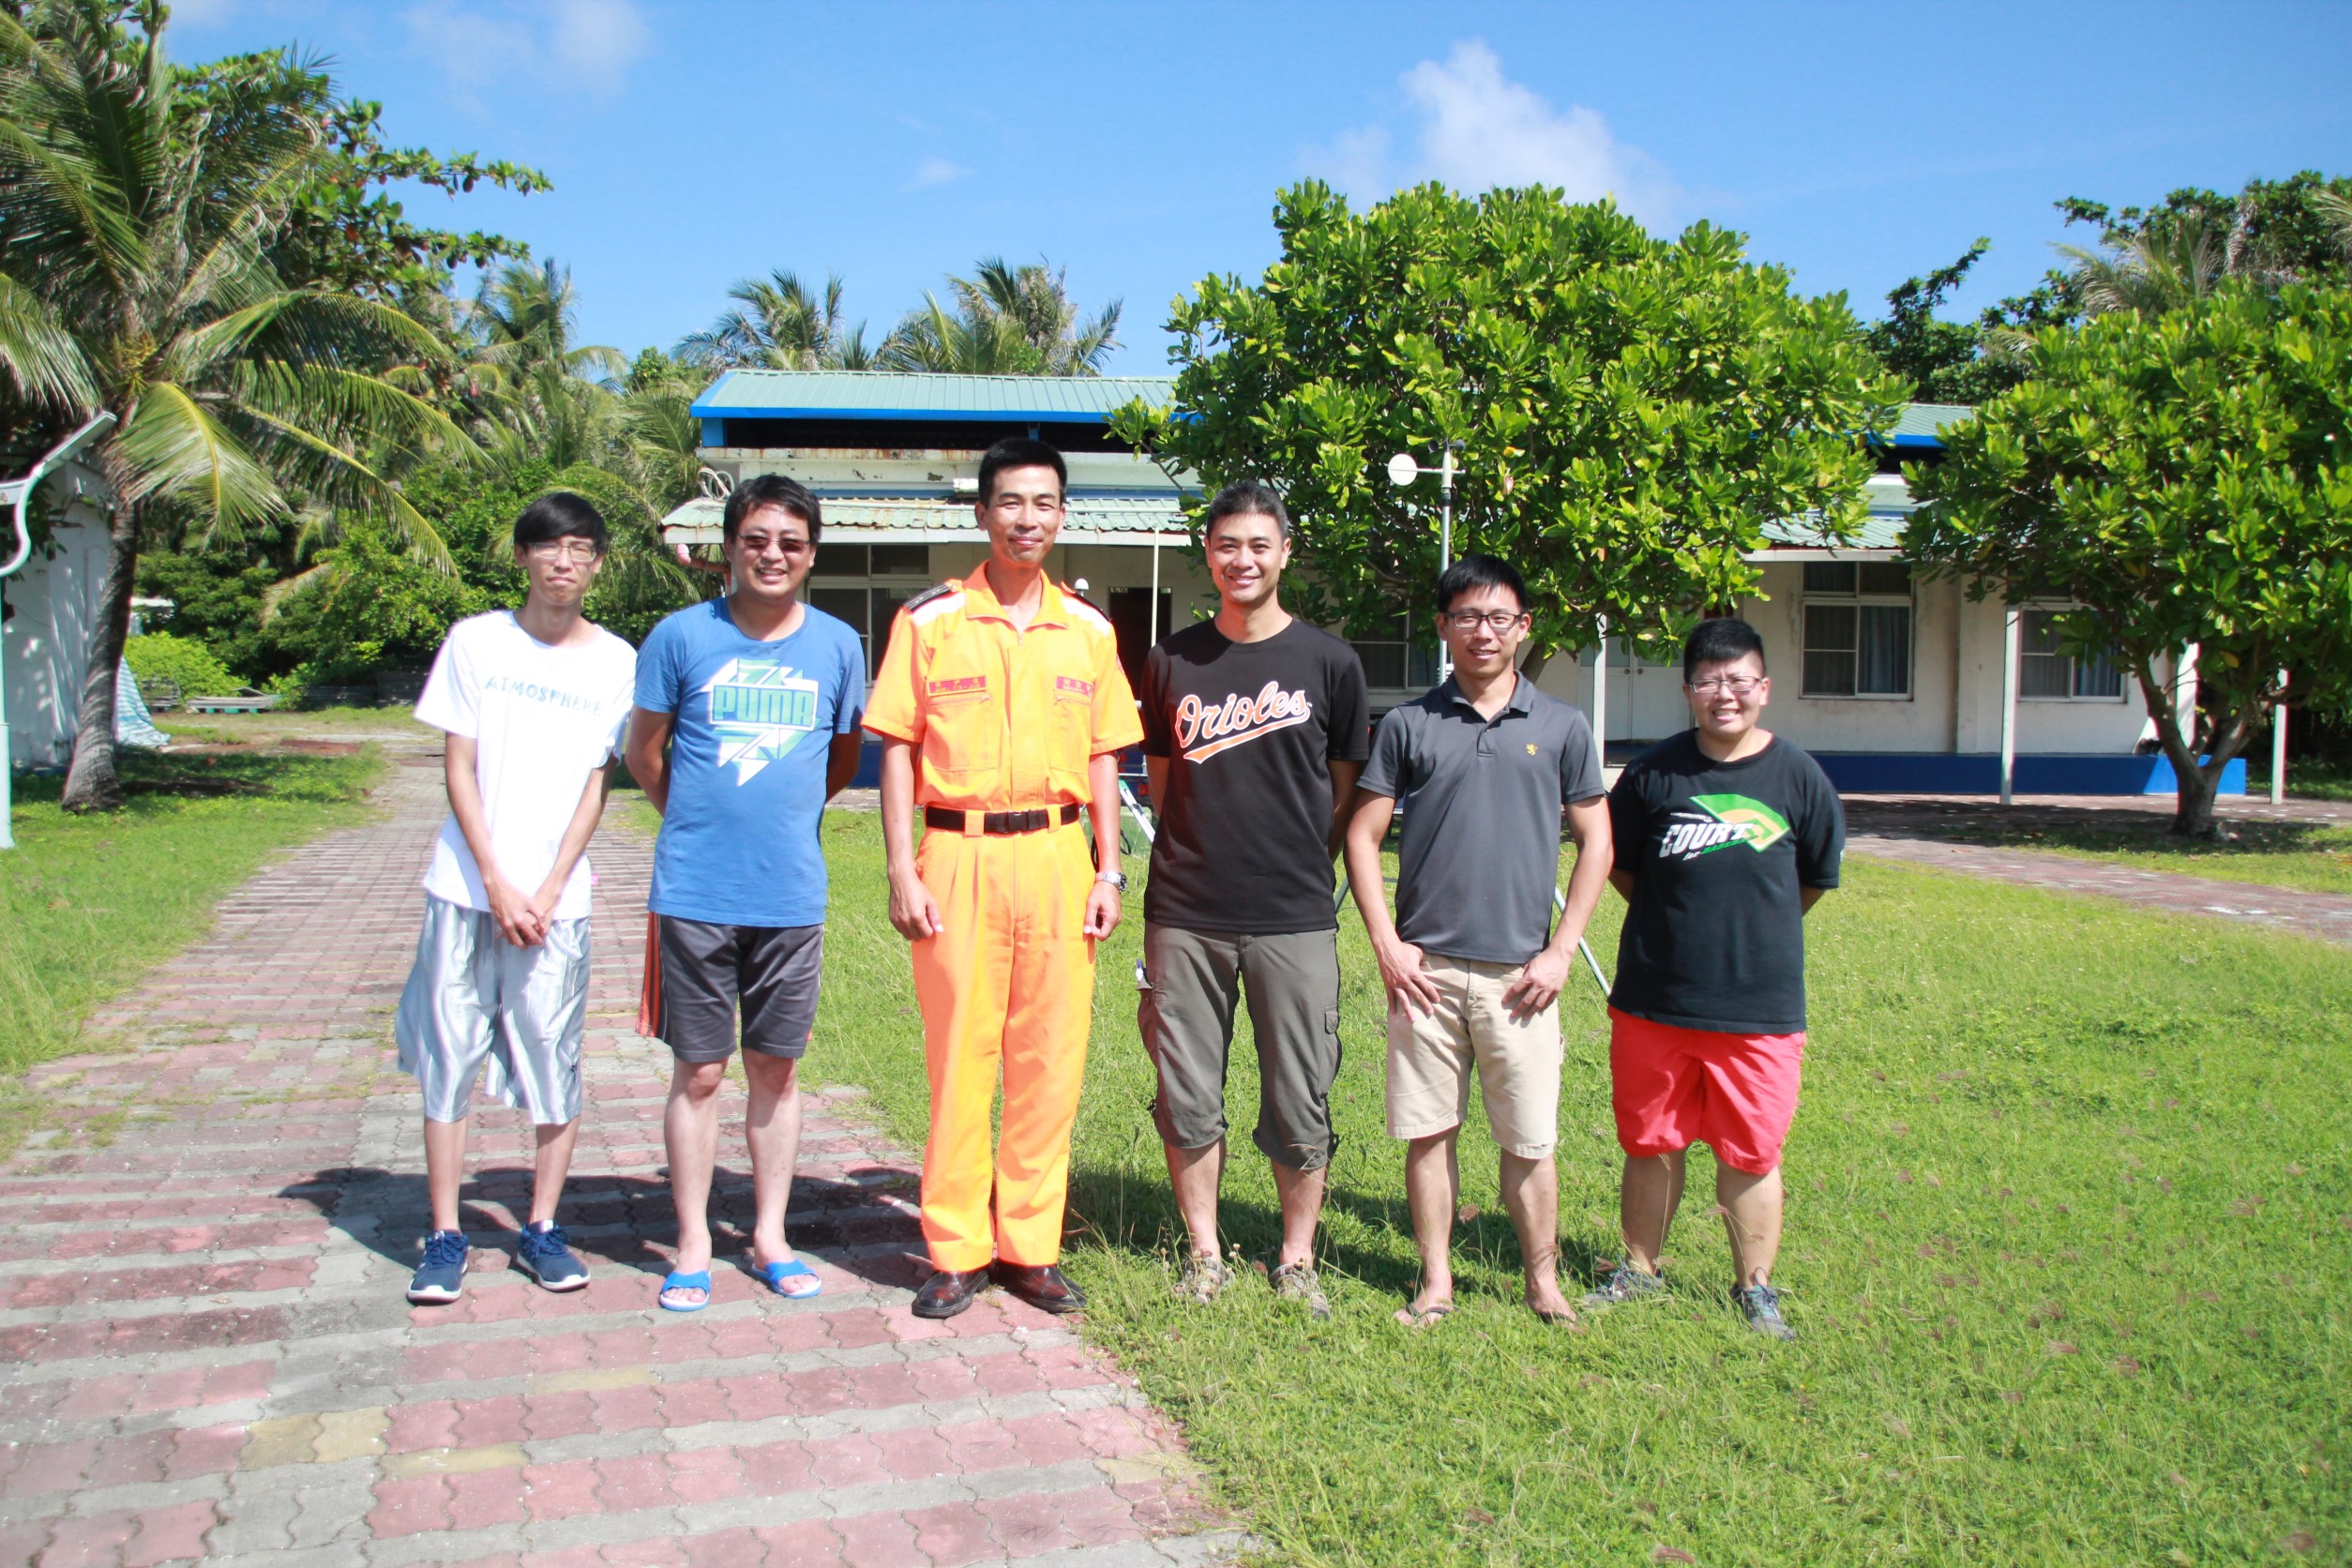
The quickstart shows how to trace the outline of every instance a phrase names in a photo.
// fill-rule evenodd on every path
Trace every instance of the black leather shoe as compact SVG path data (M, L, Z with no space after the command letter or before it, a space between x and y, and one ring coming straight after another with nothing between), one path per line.
M951 1318L967 1309L988 1280L989 1270L982 1269L971 1271L941 1271L934 1273L915 1295L912 1306L912 1314L917 1318L938 1319Z
M1084 1294L1053 1265L1022 1266L998 1261L991 1270L995 1283L1014 1296L1049 1314L1065 1315L1082 1310L1086 1304Z

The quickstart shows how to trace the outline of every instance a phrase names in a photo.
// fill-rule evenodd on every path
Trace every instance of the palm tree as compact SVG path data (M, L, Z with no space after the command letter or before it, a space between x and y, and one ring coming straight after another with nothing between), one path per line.
M1065 271L1042 263L1013 268L999 256L981 260L973 277L948 279L956 308L952 314L927 292L924 307L903 318L877 356L883 369L975 374L1093 375L1118 342L1121 302L1113 300L1091 319L1081 320L1067 292Z
M712 369L745 368L805 370L822 369L862 369L871 368L871 354L865 342L865 324L844 332L843 280L838 274L829 275L822 293L813 293L791 271L777 268L768 279L743 279L728 294L739 305L723 312L709 329L691 334L680 341L675 354L686 363Z
M282 284L265 257L295 195L323 167L332 87L324 74L260 57L214 73L201 92L188 89L165 60L161 0L35 0L0 10L0 366L15 396L77 420L103 409L118 421L88 455L111 490L108 562L92 632L64 804L72 810L119 807L113 742L115 688L143 527L173 515L202 543L227 543L305 503L368 509L384 518L416 552L445 562L448 554L434 527L399 494L386 464L432 445L465 460L473 443L434 405L401 385L394 367L447 360L432 332L384 301Z
M478 340L468 359L522 380L545 367L564 374L614 383L627 372L626 361L614 348L599 345L575 346L571 340L577 314L577 297L568 270L551 259L536 268L522 263L508 263L485 279L465 320Z

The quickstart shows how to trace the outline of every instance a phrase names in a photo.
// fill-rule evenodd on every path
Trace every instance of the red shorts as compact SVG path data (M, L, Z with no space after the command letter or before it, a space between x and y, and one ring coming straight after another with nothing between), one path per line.
M1776 1168L1798 1101L1804 1034L1753 1035L1686 1029L1630 1016L1611 1007L1610 1056L1613 1109L1621 1146L1630 1155L1643 1157L1681 1151L1694 1142L1707 1142L1721 1163L1750 1175L1765 1175Z

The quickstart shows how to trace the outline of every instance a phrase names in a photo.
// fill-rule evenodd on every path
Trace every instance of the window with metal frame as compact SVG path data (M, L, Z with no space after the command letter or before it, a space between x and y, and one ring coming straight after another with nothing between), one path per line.
M1392 635L1349 641L1362 663L1367 686L1373 689L1413 690L1434 686L1438 680L1434 626L1417 639L1409 614L1400 612Z
M1910 697L1914 608L1911 569L1905 563L1815 561L1803 565L1802 695L1807 697L1906 699Z
M858 636L865 652L868 680L878 671L896 613L904 603L932 585L927 545L820 544L807 589L807 603L846 622Z
M2119 660L2108 650L2094 650L2076 656L2064 653L2058 623L2067 611L2063 608L2028 608L2021 612L2018 693L2021 699L2050 701L2076 700L2118 701L2125 697L2125 672Z

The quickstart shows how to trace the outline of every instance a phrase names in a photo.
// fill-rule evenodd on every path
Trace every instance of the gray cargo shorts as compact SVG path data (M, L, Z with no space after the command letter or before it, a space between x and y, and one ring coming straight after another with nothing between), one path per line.
M1252 1138L1274 1164L1303 1171L1327 1166L1336 1144L1327 1102L1342 1059L1337 1025L1340 982L1335 929L1268 935L1205 931L1147 922L1138 1023L1157 1072L1158 1091L1152 1110L1163 1142L1173 1148L1195 1149L1214 1144L1226 1135L1224 1092L1237 1002L1245 994L1260 1068L1259 1115Z

